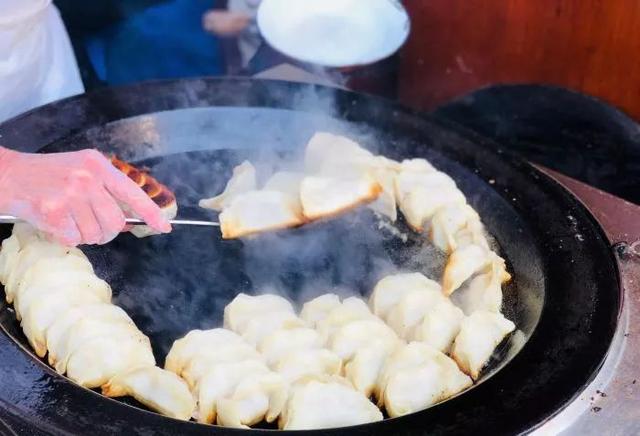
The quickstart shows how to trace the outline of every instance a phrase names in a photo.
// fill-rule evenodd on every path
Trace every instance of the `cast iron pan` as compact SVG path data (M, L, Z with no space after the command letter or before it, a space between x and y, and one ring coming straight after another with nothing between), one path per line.
M309 85L242 79L196 79L147 83L101 91L51 104L0 125L1 143L17 149L50 152L95 147L146 166L177 193L181 217L216 217L196 208L197 199L220 191L233 166L246 158L261 162L264 171L296 158L314 130L341 132L392 158L425 156L454 178L483 219L515 277L505 291L505 313L520 329L496 354L481 383L464 394L422 412L369 425L317 432L321 434L419 434L483 432L510 434L529 431L555 414L593 378L605 357L616 325L621 299L616 262L600 227L576 199L529 165L509 155L492 153L484 140L457 127L373 97ZM151 339L160 364L173 341L191 329L219 326L223 306L239 292L279 291L298 303L338 285L341 292L366 294L381 275L396 269L416 269L436 275L443 259L413 234L405 244L385 229L379 229L376 217L364 210L337 220L244 241L221 241L216 230L176 228L172 234L140 240L126 234L104 247L84 247L99 274L112 284L116 300ZM108 400L57 375L31 353L9 307L0 305L0 404L3 414L43 432L167 434L236 434L234 430L177 421L140 409L133 401Z

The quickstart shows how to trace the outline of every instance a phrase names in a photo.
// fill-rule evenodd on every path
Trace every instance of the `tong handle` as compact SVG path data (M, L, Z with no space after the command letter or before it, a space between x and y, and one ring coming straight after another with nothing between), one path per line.
M182 225L205 226L217 227L221 225L217 222L209 221L189 220L175 219L168 222L172 225ZM7 224L13 224L23 222L21 219L14 216L8 215L0 215L0 223ZM125 220L127 224L134 225L147 225L143 220L135 218L126 218Z

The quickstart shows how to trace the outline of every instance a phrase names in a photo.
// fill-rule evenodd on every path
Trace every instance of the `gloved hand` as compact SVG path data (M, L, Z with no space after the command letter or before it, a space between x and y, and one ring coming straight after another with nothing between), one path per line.
M81 244L103 244L115 238L125 228L125 215L120 203L143 220L157 232L170 232L171 226L163 216L159 208L135 183L111 164L109 160L96 150L85 150L67 153L37 154L21 153L0 147L0 213L13 215L28 222L60 243L70 246Z

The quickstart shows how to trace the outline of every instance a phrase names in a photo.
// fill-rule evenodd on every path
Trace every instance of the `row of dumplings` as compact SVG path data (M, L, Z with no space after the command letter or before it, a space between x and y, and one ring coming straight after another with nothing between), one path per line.
M16 316L29 343L39 357L44 358L60 374L65 374L75 383L88 388L102 388L103 394L110 397L131 396L150 408L166 415L181 419L189 419L196 404L185 382L173 373L157 367L149 339L136 326L132 319L119 307L111 303L112 291L109 285L95 275L91 263L79 249L66 247L48 241L28 224L16 224L10 237L3 241L0 253L0 282L4 285L7 303L12 303Z
M370 297L369 304L357 297L341 298L334 294L324 294L304 304L297 315L289 300L270 294L255 296L240 294L225 307L223 328L192 331L174 343L165 361L165 369L174 372L186 380L197 402L197 411L194 415L199 422L244 428L262 422L277 422L279 428L289 430L329 428L379 421L383 416L378 406L394 417L421 410L455 395L472 385L494 349L514 327L511 322L492 312L477 312L467 317L448 300L436 283L419 274L398 274L381 280ZM396 297L412 286L415 291L440 293L439 299L432 294L434 310L429 321L424 316L414 325L423 324L416 337L407 336L404 322L388 326L401 300ZM441 305L450 305L451 311L460 315L455 317L439 316Z
M399 207L411 229L427 234L434 245L449 255L442 279L443 292L450 295L477 274L470 297L460 297L470 313L476 310L499 311L502 303L501 285L510 279L502 259L490 249L480 218L448 175L435 169L426 159L410 159L399 162L370 152L348 138L319 131L310 140L305 149L304 172L277 171L259 188L254 166L248 160L236 167L223 192L218 196L200 201L200 206L218 211L223 238L235 238L266 231L298 226L311 221L333 216L363 204L392 221L396 221Z

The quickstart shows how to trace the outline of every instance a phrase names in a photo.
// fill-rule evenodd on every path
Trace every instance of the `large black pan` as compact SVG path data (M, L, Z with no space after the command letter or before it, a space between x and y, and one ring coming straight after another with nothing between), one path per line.
M456 180L495 237L514 274L514 283L506 289L505 310L521 329L498 354L482 383L465 393L425 411L379 423L321 433L326 434L378 434L462 433L490 431L495 434L524 432L536 427L559 411L595 376L607 352L619 316L620 289L614 257L599 226L575 198L529 165L506 154L490 152L482 138L388 102L367 96L308 85L240 79L200 79L149 83L102 91L54 103L0 125L1 143L22 150L49 152L95 147L147 165L157 177L176 191L183 218L203 215L195 206L197 199L221 190L232 165L247 157L264 162L296 155L312 132L320 128L345 133L393 158L426 156ZM338 220L283 234L268 235L248 241L221 241L217 233L203 229L177 229L170 235L140 240L124 234L107 246L86 248L98 272L113 285L117 300L151 338L160 363L173 340L190 330L219 324L222 308L236 293L258 291L272 286L297 302L336 284L365 294L379 275L393 268L415 268L434 273L439 258L414 235L404 245L393 235L377 228L373 216L364 211ZM0 306L0 403L3 415L44 431L174 434L237 433L233 430L171 420L119 401L106 399L59 376L31 354L9 307Z

